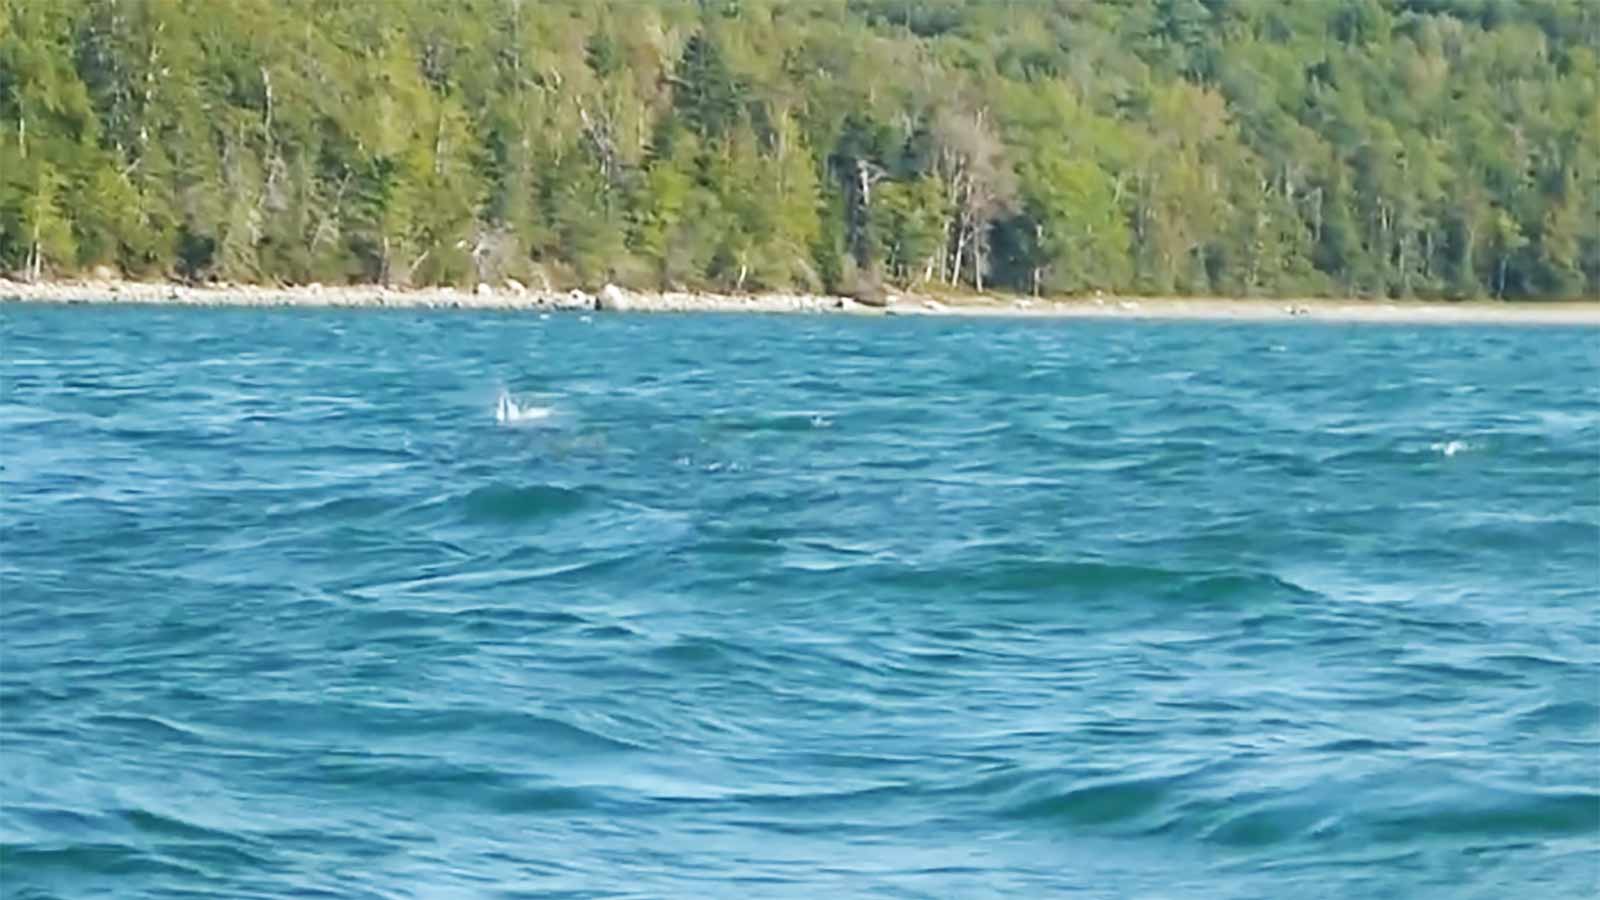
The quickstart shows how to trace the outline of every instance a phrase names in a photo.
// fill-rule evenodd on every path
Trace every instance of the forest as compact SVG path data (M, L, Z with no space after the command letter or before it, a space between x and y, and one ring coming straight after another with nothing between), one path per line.
M866 293L892 286L933 291L1077 294L1555 299L1600 297L1600 4L1590 0L0 0L0 274L33 280L99 275L218 283L462 285L517 279L531 285Z

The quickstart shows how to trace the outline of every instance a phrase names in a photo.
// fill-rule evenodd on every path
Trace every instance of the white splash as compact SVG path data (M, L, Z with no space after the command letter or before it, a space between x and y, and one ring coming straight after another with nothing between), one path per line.
M552 414L551 408L520 404L508 392L502 391L497 399L495 413L496 421L504 425L522 424L547 418Z
M1472 449L1472 446L1468 442L1457 440L1451 440L1447 442L1437 442L1430 445L1430 449L1440 453L1447 457L1451 457L1461 452Z

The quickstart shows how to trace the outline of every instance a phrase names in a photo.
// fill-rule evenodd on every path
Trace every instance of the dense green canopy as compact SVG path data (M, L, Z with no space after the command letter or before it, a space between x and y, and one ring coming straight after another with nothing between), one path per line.
M1600 4L1587 0L48 0L0 0L0 271L44 278L112 267L132 276L261 282L542 283L866 290L884 282L1024 291L1558 298L1600 295Z

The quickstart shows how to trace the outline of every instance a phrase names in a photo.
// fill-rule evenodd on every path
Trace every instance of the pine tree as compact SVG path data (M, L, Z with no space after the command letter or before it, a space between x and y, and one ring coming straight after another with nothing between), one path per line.
M686 3L679 0L287 0L220 3L197 0L0 0L0 273L49 278L113 266L132 276L265 281L347 280L461 284L519 276L559 284L618 278L643 285L871 290L884 278L964 289L1264 293L1528 298L1600 295L1600 66L1593 10L1568 0L1286 3L1202 0L1103 3L825 0Z

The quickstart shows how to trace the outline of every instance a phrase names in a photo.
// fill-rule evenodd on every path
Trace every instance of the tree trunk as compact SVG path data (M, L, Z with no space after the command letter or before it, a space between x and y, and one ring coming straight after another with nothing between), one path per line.
M442 173L445 144L443 121L444 116L442 112L436 118L436 134L434 152L434 162L433 169L436 176L441 175Z
M969 225L963 212L960 217L957 224L957 239L955 252L949 276L948 284L953 286L959 282L963 262L969 233Z
M330 211L326 213L313 230L307 245L308 252L314 256L320 246L326 243L330 243L337 239L339 232L338 224L342 219L343 198L353 174L346 170L334 195Z
M948 211L944 217L943 230L943 237L940 254L940 280L953 285L959 277L961 259L960 244L963 235L960 230L962 214L960 204L966 180L966 168L958 161L953 164L953 171L948 180L946 195L946 207ZM950 251L952 236L952 229L956 230L957 251L953 258ZM944 153L946 159L953 158L947 149Z
M974 279L976 291L982 294L983 288L983 236L981 232L977 232L974 236L973 250L974 254Z
M407 285L415 284L415 274L417 270L427 259L431 254L433 248L429 247L421 252L410 264L406 273Z
M1037 298L1041 295L1041 289L1043 266L1039 264L1036 256L1035 265L1031 267L1031 279L1032 295ZM1034 244L1035 254L1040 254L1044 245L1044 229L1041 223L1034 222Z
M852 195L849 221L851 228L849 237L850 248L859 265L866 266L869 262L869 248L867 240L871 187L874 180L874 175L866 160L858 159L855 162L855 173L850 182Z
M28 277L30 283L38 283L41 274L42 264L41 233L41 226L37 220L33 223L32 234L32 239L28 264Z
M938 281L947 281L946 275L949 263L952 221L948 213L944 218L941 228L941 237L938 249L935 254L934 261L938 274Z
M1399 248L1398 265L1400 270L1401 282L1401 295L1408 298L1411 294L1411 276L1409 256L1409 250L1412 238L1408 235L1402 235L1398 240Z
M264 118L263 122L266 140L269 146L273 143L272 131L274 111L274 95L269 70L264 66L260 66L260 73L262 77L264 89Z
M1476 275L1474 257L1476 242L1476 227L1469 226L1466 230L1466 241L1461 258L1461 268L1476 284Z

